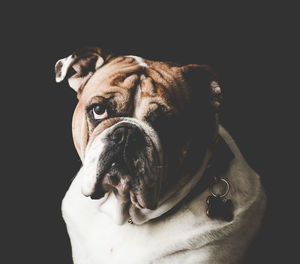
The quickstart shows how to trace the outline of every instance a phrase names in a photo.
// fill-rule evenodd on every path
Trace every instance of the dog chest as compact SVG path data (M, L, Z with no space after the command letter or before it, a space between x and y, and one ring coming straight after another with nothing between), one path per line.
M170 219L162 221L158 223L148 223L140 226L127 223L123 225L115 225L107 215L100 212L96 207L94 202L89 198L84 197L79 191L79 180L75 179L69 189L63 201L62 206L63 215L71 240L74 263L141 263L151 263L169 255L171 256L178 251L192 250L201 244L205 244L206 240L194 242L194 238L199 236L205 238L204 233L211 229L211 224L207 222L205 214L196 215L190 209L186 208L178 213Z

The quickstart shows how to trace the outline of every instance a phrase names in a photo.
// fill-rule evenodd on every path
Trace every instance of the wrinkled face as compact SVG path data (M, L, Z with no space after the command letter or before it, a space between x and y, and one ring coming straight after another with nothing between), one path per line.
M156 62L128 56L112 58L104 64L101 60L101 66L82 80L77 88L79 102L73 115L73 136L76 148L83 162L82 173L82 194L104 204L108 197L113 196L118 204L119 213L125 219L133 215L137 215L146 210L155 210L170 195L174 194L180 188L187 183L200 166L205 152L215 129L215 119L209 99L209 87L211 80L206 73L201 75L200 69L194 65L189 67L160 62ZM197 92L193 92L194 78L190 80L187 74L191 69L199 71L199 78L203 79L198 82Z

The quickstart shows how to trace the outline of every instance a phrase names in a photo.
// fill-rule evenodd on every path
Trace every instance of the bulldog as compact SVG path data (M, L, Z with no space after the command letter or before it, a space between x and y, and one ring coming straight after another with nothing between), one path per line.
M71 88L77 92L78 102L73 116L72 129L74 143L82 162L82 167L72 182L62 202L62 213L71 242L73 261L77 264L122 263L134 264L161 263L241 263L250 243L259 229L266 204L266 197L258 174L248 165L231 136L218 122L218 113L221 102L221 90L214 74L208 66L195 64L182 65L169 62L155 61L135 56L118 56L108 53L97 47L88 47L56 62L55 69L57 83L67 79Z

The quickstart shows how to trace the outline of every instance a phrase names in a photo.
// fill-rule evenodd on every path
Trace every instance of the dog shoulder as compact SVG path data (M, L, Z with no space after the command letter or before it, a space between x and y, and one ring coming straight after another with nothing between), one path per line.
M262 184L261 185L260 175L252 168L248 164L234 140L229 133L224 127L220 125L219 128L219 133L226 143L234 155L234 158L231 162L225 176L230 182L231 188L230 195L242 195L238 199L239 201L247 203L251 203L259 197L264 192Z

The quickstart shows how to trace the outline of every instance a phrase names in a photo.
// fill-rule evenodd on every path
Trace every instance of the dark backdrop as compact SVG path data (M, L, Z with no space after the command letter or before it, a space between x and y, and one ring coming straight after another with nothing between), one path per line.
M221 116L221 122L233 136L249 164L260 174L268 196L268 208L262 229L247 258L249 263L290 263L296 249L292 237L297 238L295 217L297 209L296 171L290 170L293 164L291 150L296 141L292 126L298 119L291 114L296 113L297 104L292 102L296 95L297 83L291 80L297 75L296 47L297 23L293 7L276 5L216 5L192 5L183 2L179 5L141 1L130 6L114 2L109 5L99 2L64 5L51 3L14 5L4 9L8 16L2 19L2 71L2 92L1 101L3 154L2 159L4 172L2 188L3 220L5 247L4 251L11 260L6 263L71 263L70 245L60 211L61 201L73 177L81 164L72 142L71 129L71 120L76 101L76 95L65 83L56 84L54 80L54 65L57 60L68 55L78 48L95 43L125 55L132 54L155 59L179 61L185 63L209 63L217 73L223 90L224 100Z

